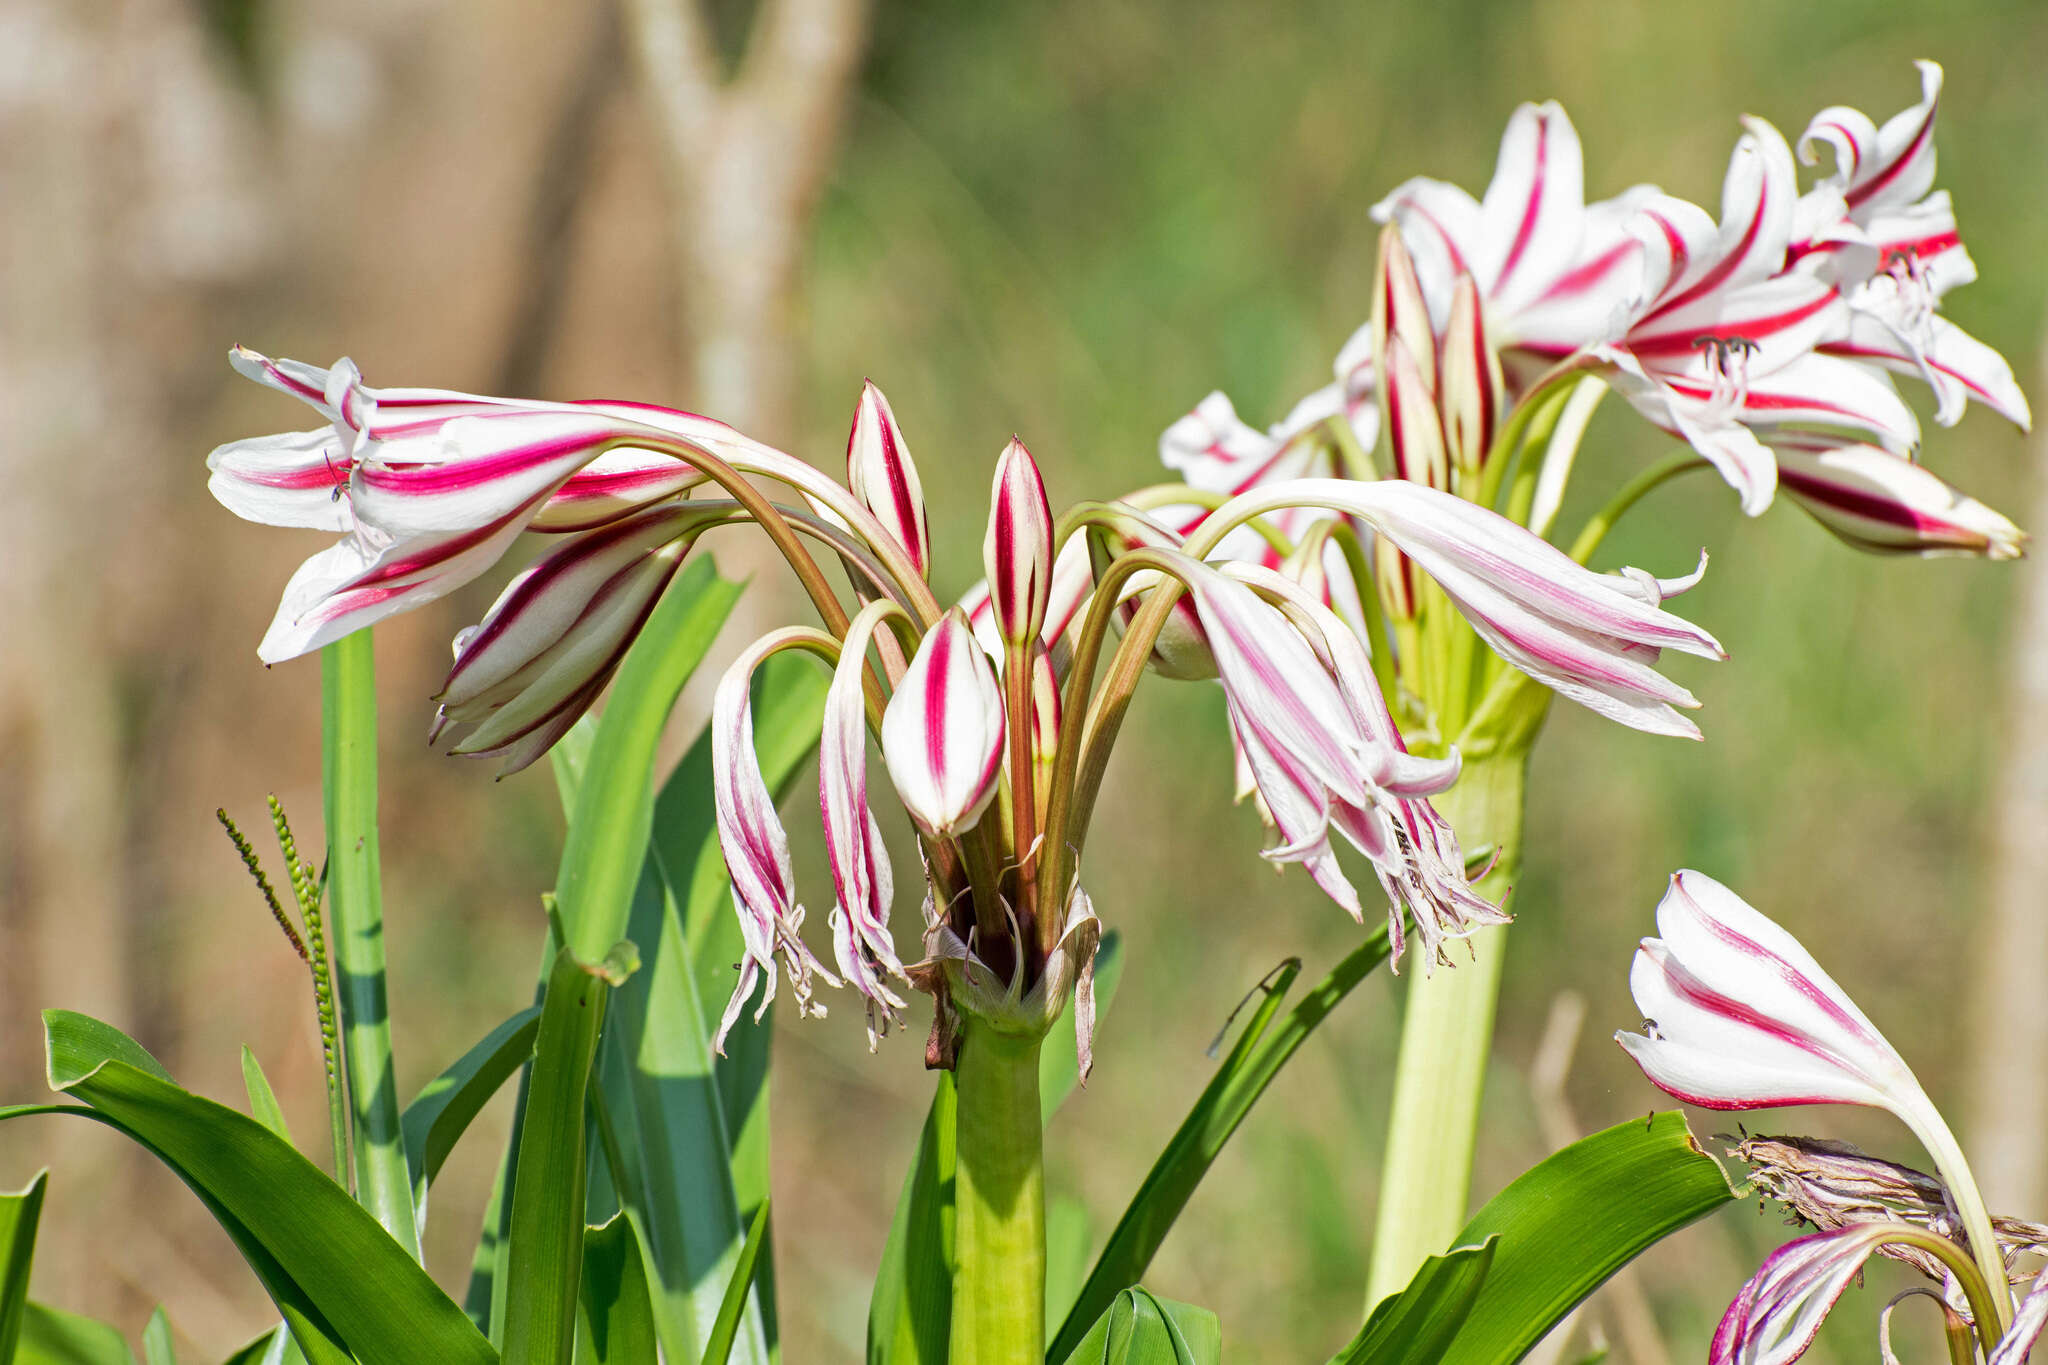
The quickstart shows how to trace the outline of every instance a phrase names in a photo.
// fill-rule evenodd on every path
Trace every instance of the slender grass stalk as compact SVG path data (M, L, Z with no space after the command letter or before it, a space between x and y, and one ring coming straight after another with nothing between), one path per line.
M346 1096L342 1077L341 1044L337 1018L333 966L327 942L321 902L325 887L301 859L282 804L274 794L268 798L271 817L306 928L307 958L312 976L328 1101L330 1134L333 1150L333 1170L336 1181L353 1191Z
M357 1198L416 1260L420 1255L410 1176L404 1152L388 1010L377 818L377 714L372 637L366 629L345 637L322 651L323 757L328 845L327 886L347 1087L351 1109Z
M968 1015L955 1071L957 1148L955 1190L957 1264L951 1320L950 1365L1041 1365L1045 1354L1045 1224L1038 1038L1003 1034Z
M1469 940L1474 960L1427 973L1411 968L1380 1189L1378 1221L1368 1271L1367 1308L1403 1288L1427 1257L1445 1251L1465 1222L1481 1091L1489 1052L1507 928L1500 926L1479 929ZM1517 747L1467 764L1459 783L1433 800L1467 849L1490 845L1498 852L1492 870L1476 884L1482 894L1499 900L1519 877L1527 752Z

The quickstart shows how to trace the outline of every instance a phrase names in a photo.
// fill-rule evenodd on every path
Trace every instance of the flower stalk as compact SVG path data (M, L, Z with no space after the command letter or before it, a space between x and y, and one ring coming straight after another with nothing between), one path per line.
M957 1266L952 1311L950 1361L955 1365L1040 1365L1045 1356L1045 1275L1043 1141L1038 1078L1041 1036L1006 1033L969 1014L955 1066L957 1157L955 1188Z
M389 1019L377 820L377 714L372 636L358 630L322 650L323 748L329 901L345 1071L353 1127L355 1182L358 1199L416 1260L420 1253L411 1182L404 1150Z
M1413 974L1409 980L1380 1187L1380 1200L1368 1271L1367 1308L1405 1287L1425 1259L1448 1248L1465 1221L1479 1104L1489 1052L1508 925L1481 927L1467 938L1472 957L1454 970ZM1499 903L1520 876L1527 749L1517 747L1467 763L1457 784L1433 800L1465 849L1492 848L1492 867L1473 886L1478 895Z

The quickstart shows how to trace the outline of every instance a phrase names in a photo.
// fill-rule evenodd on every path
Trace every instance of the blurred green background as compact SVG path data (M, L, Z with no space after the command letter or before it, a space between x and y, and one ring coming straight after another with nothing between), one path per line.
M491 388L533 280L524 244L550 128L604 14L535 0L384 0L318 14L249 0L135 0L103 14L4 0L21 70L0 69L0 169L9 183L5 351L10 557L0 811L0 1095L41 1094L34 1010L58 1004L106 1012L210 1094L238 1093L237 1043L255 1044L303 1136L320 1125L318 1053L302 978L211 822L215 804L259 822L263 792L280 791L310 844L318 822L316 665L259 668L252 653L288 571L319 539L236 523L204 495L202 457L217 441L304 424L300 412L228 374L230 342L320 362L350 353L374 384ZM1013 431L1039 456L1056 504L1154 480L1159 430L1214 387L1263 425L1316 385L1366 309L1378 197L1415 173L1483 189L1514 104L1556 97L1582 132L1590 197L1648 180L1713 207L1742 113L1796 132L1832 102L1885 117L1918 99L1914 56L1945 64L1939 164L1981 275L1946 311L2009 357L2034 398L2048 264L2048 10L2035 3L1866 4L1138 3L1031 4L882 3L803 260L791 411L776 418L792 449L834 469L863 376L891 396L930 498L942 596L977 578L989 463ZM1843 549L1787 505L1747 522L1721 484L1698 477L1661 491L1611 539L1603 562L1679 572L1706 546L1714 566L1678 609L1718 635L1732 659L1670 667L1704 702L1705 744L1646 738L1560 705L1536 758L1529 837L1475 1192L1482 1197L1548 1149L1530 1103L1529 1064L1558 994L1582 995L1588 1023L1565 1093L1586 1131L1659 1103L1604 1035L1635 1024L1626 965L1670 870L1690 864L1722 878L1805 938L1959 1116L1973 955L2003 725L2013 566L1877 561ZM1054 1189L1087 1208L1099 1239L1208 1074L1204 1050L1241 994L1288 954L1321 971L1358 932L1301 878L1262 865L1254 816L1232 807L1219 693L1155 680L1137 705L1098 816L1086 878L1100 913L1129 937L1130 968L1098 1042L1095 1079L1048 1135ZM386 715L385 858L402 1091L526 1000L561 828L544 766L503 784L422 744L449 637L486 607L503 574L379 632ZM1396 982L1362 987L1277 1084L1181 1221L1148 1282L1220 1312L1233 1360L1321 1360L1356 1326L1398 1009ZM928 1088L914 1038L868 1056L852 1009L779 1030L774 1092L779 1272L789 1361L854 1358L871 1274ZM56 1163L37 1296L137 1327L158 1296L193 1340L217 1354L264 1324L261 1296L190 1197L101 1134L0 1131L0 1184ZM558 254L567 284L533 384L539 394L700 403L681 367L666 200L646 109L623 57L608 77ZM1645 1280L1673 1359L1702 1353L1715 1316L1780 1230L1742 1205L1654 1253ZM1975 410L1957 430L1927 427L1926 462L2024 523L2036 480L2031 442ZM457 1280L507 1115L494 1108L436 1189L430 1266ZM1666 445L1617 403L1602 410L1576 482L1591 499ZM1875 1309L1906 1276L1882 1268L1824 1338L1843 1361L1871 1355ZM1904 1136L1862 1116L1801 1113L1784 1124L1912 1156ZM791 818L810 904L830 905L814 819L797 800ZM51 62L85 112L39 103ZM756 625L797 608L763 579ZM715 7L729 35L746 22L738 0ZM163 93L178 70L205 98Z

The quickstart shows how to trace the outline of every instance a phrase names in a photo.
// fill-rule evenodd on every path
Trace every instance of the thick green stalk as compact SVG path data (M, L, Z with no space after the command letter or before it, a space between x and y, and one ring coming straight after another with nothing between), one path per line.
M1471 935L1472 961L1454 944L1448 950L1456 965L1425 974L1412 959L1367 1288L1367 1308L1403 1288L1427 1257L1446 1251L1466 1220L1480 1097L1490 1047L1506 927L1486 927ZM1468 763L1458 783L1433 801L1469 853L1491 846L1496 861L1476 889L1497 901L1519 877L1527 752L1516 747Z
M416 1260L420 1255L410 1179L403 1144L388 1013L377 817L377 713L372 636L362 629L322 650L323 758L328 855L329 916L347 1083L352 1109L357 1198Z
M1000 1033L967 1015L955 1070L957 1150L955 1188L957 1266L952 1307L950 1365L1041 1365L1045 1354L1045 1223L1039 1073L1040 1039Z

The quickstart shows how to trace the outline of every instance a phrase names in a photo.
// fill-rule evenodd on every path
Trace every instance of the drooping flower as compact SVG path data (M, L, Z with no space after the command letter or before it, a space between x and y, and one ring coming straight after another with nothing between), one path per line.
M1486 642L1509 663L1574 701L1635 729L1698 738L1698 728L1672 708L1699 705L1689 691L1665 678L1652 666L1662 648L1713 658L1726 654L1708 632L1661 609L1661 600L1691 587L1700 574L1664 581L1637 570L1607 575L1586 568L1514 522L1479 505L1403 480L1360 482L1317 479L1259 491L1226 506L1219 515L1256 513L1269 504L1307 503L1354 515L1436 581Z
M1864 1263L1897 1232L1881 1224L1861 1224L1837 1230L1818 1232L1786 1243L1768 1256L1722 1316L1710 1345L1709 1365L1789 1365L1800 1358L1811 1345L1828 1313L1861 1273Z
M1392 961L1398 970L1405 943L1403 912L1411 913L1423 942L1424 971L1449 962L1443 944L1487 924L1505 923L1509 917L1470 887L1456 836L1426 799L1451 787L1462 769L1457 753L1436 760L1409 754L1375 680L1364 645L1351 627L1302 584L1258 565L1231 564L1221 571L1226 581L1241 582L1271 601L1311 650L1314 664L1283 656L1238 658L1223 676L1238 753L1278 841L1265 855L1277 862L1301 862L1319 887L1357 920L1364 918L1359 898L1331 851L1327 832L1333 826L1371 862L1387 898ZM1321 722L1354 754L1352 773L1362 800L1315 778L1314 769L1274 742L1261 718L1270 709L1261 665L1324 670L1343 708ZM1204 576L1194 594L1206 619L1255 615L1258 602L1218 588ZM1250 675L1233 689L1233 673Z
M449 751L460 755L503 755L503 774L519 770L539 757L575 723L606 685L707 519L687 503L667 503L644 509L562 541L511 581L480 623L456 636L454 663L440 694L435 734L452 724L460 735Z
M796 899L795 880L785 831L755 755L750 688L753 669L786 644L793 631L769 633L744 652L722 677L714 696L711 730L715 805L719 836L745 948L736 989L725 1010L712 1047L722 1055L724 1041L756 987L765 980L754 1018L762 1018L776 995L778 955L788 971L800 1013L825 1013L812 998L813 977L837 986L838 980L816 959L799 934L806 913Z
M881 828L868 799L864 676L869 642L881 621L897 608L886 602L865 607L850 623L824 704L819 747L819 801L837 902L830 919L837 963L843 976L866 1000L870 1050L892 1021L901 1022L905 1001L890 988L889 978L907 979L888 926L895 883Z

